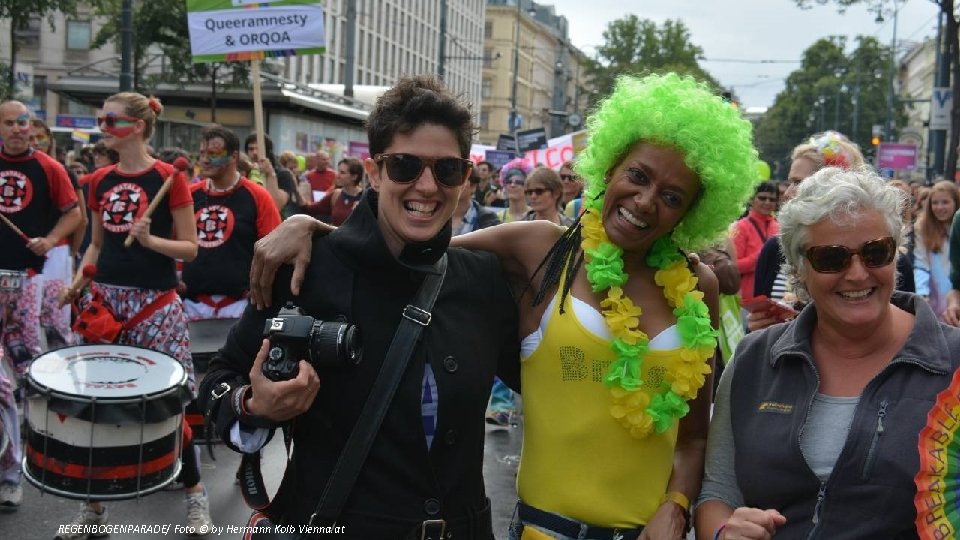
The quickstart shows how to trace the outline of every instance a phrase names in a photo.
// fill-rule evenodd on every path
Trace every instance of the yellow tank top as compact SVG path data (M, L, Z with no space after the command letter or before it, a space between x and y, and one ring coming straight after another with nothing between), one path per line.
M592 525L615 528L634 528L646 524L660 504L671 474L678 422L662 435L654 433L643 439L634 439L610 414L611 395L602 381L614 356L608 342L586 329L575 316L569 295L565 300L564 315L559 314L559 299L555 302L539 346L521 365L524 423L523 446L517 483L519 496L526 504ZM650 351L643 361L642 376L646 387L658 388L669 363L679 358L680 349Z

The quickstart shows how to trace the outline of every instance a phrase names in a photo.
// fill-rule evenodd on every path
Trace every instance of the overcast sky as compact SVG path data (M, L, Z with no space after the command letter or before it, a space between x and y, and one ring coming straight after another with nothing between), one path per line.
M853 46L856 35L873 35L889 46L893 35L893 0L883 0L885 23L875 23L876 11L866 7L880 2L873 0L847 10L842 16L833 4L801 10L790 0L545 0L541 4L553 4L558 14L567 16L572 43L592 57L595 47L603 41L602 34L609 22L630 13L661 23L668 19L681 19L690 30L692 42L702 48L707 59L702 65L725 86L733 88L745 107L770 106L783 87L783 80L798 67L802 52L819 38L832 35L848 35L848 49ZM898 3L897 40L900 46L936 37L937 5L930 0L908 0ZM722 60L750 60L755 62L731 62ZM773 60L777 63L756 63L762 60Z

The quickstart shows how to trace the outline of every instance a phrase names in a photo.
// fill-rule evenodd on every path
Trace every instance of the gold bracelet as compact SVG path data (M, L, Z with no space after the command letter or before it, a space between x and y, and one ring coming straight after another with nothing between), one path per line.
M661 499L660 504L662 504L669 501L675 503L683 509L684 513L689 512L690 504L690 500L683 493L676 491L672 491L664 494Z

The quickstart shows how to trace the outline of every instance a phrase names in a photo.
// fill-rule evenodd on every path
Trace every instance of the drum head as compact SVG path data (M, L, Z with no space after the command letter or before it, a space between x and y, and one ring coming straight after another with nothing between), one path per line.
M124 400L137 396L151 396L184 385L186 380L186 372L178 361L161 353L148 349L128 346L107 344L103 345L84 345L61 348L41 355L30 364L27 380L39 391L67 395L93 397L99 400Z

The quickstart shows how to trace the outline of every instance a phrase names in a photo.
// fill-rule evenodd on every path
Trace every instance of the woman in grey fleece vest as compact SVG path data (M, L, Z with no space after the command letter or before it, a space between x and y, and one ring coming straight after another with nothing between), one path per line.
M779 216L787 276L810 303L794 321L751 333L740 343L731 368L723 372L709 435L705 478L695 517L699 539L825 538L830 539L916 538L913 479L919 469L918 434L938 393L948 385L960 359L960 330L940 323L928 305L916 295L894 292L896 277L894 258L901 240L903 193L885 184L872 170L825 168L803 182Z

